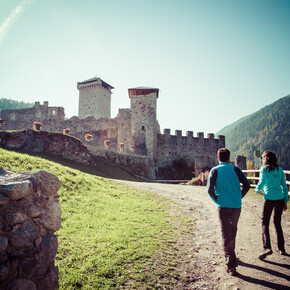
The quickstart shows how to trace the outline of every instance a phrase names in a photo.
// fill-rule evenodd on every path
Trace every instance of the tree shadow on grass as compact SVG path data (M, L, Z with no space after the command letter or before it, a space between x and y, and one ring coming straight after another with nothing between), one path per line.
M254 285L259 285L273 289L289 289L289 286L284 285L264 280L259 279L244 275L239 273L238 277L243 280L249 283L256 284ZM274 276L290 281L290 277L289 276L271 269L247 263L240 261L239 262L239 266L243 266L249 268L255 269L267 273L272 276ZM289 267L288 265L276 263L268 261L267 262L269 263L278 266L284 267L288 269Z

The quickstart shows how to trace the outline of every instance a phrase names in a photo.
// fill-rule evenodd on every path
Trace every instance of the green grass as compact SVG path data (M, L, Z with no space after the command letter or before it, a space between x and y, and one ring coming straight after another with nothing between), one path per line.
M176 243L178 234L186 239L183 243L194 238L195 221L186 216L186 211L180 211L177 204L173 205L168 201L154 194L123 185L98 176L98 170L101 171L101 166L96 172L93 168L75 164L58 158L49 157L55 162L38 157L0 149L1 166L17 172L22 171L46 170L56 175L60 179L61 185L59 192L62 212L62 227L57 233L59 244L56 262L59 268L59 277L60 289L103 289L122 288L145 289L173 289L177 282L184 279L180 274L183 269L180 265L181 260L191 262L186 250ZM104 175L110 174L117 178L126 177L130 180L130 176L116 168L111 171L108 163ZM262 196L251 190L245 198L258 198L262 201Z
M47 170L60 178L61 186L59 191L62 214L62 227L57 233L59 245L56 263L59 267L60 283L60 289L104 289L125 287L129 285L134 288L154 286L159 279L154 273L164 269L170 265L170 261L174 258L174 251L166 241L175 238L170 222L170 218L163 201L154 194L122 185L109 180L49 161L41 158L0 149L1 167L18 172L23 171ZM160 248L168 250L171 254L162 266L156 264ZM171 283L165 279L164 283Z

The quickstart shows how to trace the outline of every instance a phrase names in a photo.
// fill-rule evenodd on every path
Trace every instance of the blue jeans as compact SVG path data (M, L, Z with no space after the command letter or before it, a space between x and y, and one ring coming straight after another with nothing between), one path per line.
M235 245L237 230L237 226L241 211L241 208L218 208L219 217L221 226L221 230L223 242L223 247L225 254L226 263L228 268L229 269L237 267L237 262L235 252Z
M271 245L269 229L269 224L272 212L274 209L274 214L273 219L277 237L277 241L278 249L285 252L283 231L281 225L281 219L283 211L284 205L284 199L280 200L264 200L263 210L262 215L262 237L263 245L264 249L271 249Z

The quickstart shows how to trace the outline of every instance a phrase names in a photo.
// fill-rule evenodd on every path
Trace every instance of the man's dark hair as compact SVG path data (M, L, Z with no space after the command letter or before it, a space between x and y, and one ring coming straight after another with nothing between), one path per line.
M220 148L217 153L217 155L220 161L223 162L227 162L230 158L230 151L226 148Z

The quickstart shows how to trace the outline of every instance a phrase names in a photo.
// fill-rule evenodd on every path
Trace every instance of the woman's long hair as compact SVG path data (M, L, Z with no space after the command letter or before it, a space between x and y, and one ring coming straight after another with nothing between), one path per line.
M267 169L270 173L270 171L274 171L276 169L278 170L279 165L276 154L273 151L267 150L263 152L262 157L263 165L267 166L266 167L266 171Z

